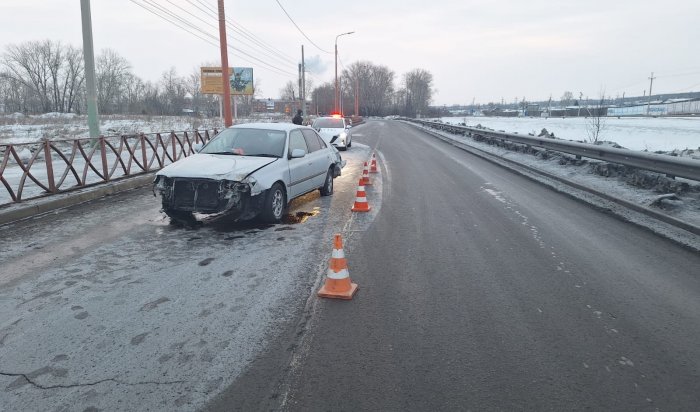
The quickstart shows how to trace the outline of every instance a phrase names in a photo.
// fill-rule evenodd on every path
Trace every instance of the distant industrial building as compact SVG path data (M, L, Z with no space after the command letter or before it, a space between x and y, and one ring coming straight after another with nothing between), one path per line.
M675 99L664 102L652 102L649 104L644 104L625 107L609 107L606 114L613 117L636 116L696 116L700 115L700 99L689 99L683 100L679 99Z

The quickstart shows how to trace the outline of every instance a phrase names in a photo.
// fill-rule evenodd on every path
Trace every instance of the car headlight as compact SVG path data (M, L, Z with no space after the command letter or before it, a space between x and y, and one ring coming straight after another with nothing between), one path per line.
M251 195L253 196L258 194L261 193L260 185L258 183L256 179L252 176L248 176L248 177L244 179L241 183L246 184L248 187Z

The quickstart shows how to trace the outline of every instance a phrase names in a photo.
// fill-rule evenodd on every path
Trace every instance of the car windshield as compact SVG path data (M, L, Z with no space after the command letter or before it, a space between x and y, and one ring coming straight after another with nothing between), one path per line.
M314 121L313 127L317 129L326 128L344 128L343 119L335 118L319 118Z
M200 151L200 153L215 154L223 154L270 157L283 157L286 134L284 131L246 128L236 128L234 129L226 129L220 133Z

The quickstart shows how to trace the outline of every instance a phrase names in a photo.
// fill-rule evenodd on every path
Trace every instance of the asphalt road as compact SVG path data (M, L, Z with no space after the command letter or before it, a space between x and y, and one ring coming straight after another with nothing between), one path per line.
M342 157L349 162L335 182L335 195L321 198L317 190L292 202L290 213L281 224L233 223L225 219L208 218L195 230L170 225L150 187L134 190L0 227L0 411L191 411L200 408L234 381L280 334L294 325L322 274L325 256L330 253L333 233L342 231L351 221L354 227L365 227L377 211L360 219L353 218L350 210L368 148L357 143Z
M575 410L696 411L700 400L700 256L644 230L557 193L398 122L374 121L357 130L354 140L378 148L382 155L382 207L373 223L353 233L345 249L352 279L361 287L353 301L310 300L297 325L278 336L243 375L206 408L210 410Z

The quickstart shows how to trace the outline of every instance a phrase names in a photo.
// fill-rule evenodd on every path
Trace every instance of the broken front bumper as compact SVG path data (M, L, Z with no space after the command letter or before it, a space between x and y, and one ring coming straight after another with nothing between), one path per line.
M196 178L170 178L163 176L157 176L154 182L154 190L160 193L164 210L194 212L208 214L227 212L231 212L241 215L245 214L255 202L251 201L250 186L244 183L225 180L220 180ZM254 196L253 199L258 200L259 196Z

